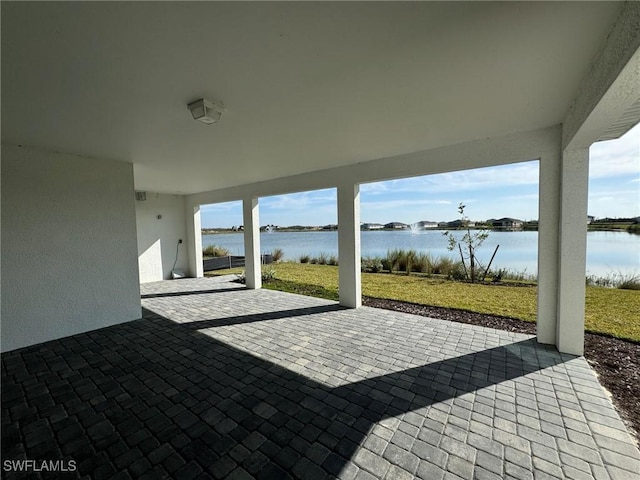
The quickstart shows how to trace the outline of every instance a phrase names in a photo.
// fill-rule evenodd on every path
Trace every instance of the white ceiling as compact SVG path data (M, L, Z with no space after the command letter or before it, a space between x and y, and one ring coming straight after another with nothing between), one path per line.
M153 3L12 3L2 2L2 141L134 163L136 189L170 193L192 193L280 177L478 139L560 124L621 8L620 2L515 3L242 3L167 2ZM207 126L193 121L185 105L200 96L223 102L227 110L218 124Z

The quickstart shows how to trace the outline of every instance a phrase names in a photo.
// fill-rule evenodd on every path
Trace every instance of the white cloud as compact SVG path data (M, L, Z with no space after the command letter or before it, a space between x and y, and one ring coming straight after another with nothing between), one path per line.
M619 139L594 143L590 149L589 174L591 179L632 175L637 176L640 171L640 124Z
M513 186L520 185L534 185L538 183L539 176L538 171L538 160L520 163L491 167L400 179L365 184L361 185L361 191L369 195L379 195L391 193L434 193L455 192L475 190L490 190L494 188L501 188L507 185Z
M373 201L366 201L368 200L361 201L361 207L368 209L392 209L412 207L428 207L434 205L450 205L452 202L431 200L423 198L417 199L400 199Z

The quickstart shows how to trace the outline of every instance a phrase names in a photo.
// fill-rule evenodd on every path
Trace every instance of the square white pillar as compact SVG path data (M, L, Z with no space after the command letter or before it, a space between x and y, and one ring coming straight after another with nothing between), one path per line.
M361 307L361 259L360 236L360 210L359 185L350 184L337 187L338 227L339 280L339 301L341 305L352 308Z
M250 197L243 199L244 244L245 258L245 272L246 286L251 289L257 289L261 288L261 272L260 239L258 199Z
M194 277L199 278L203 277L202 244L202 233L200 207L199 205L194 206L186 205L186 218L187 246L186 244L188 258L189 274Z
M540 157L539 172L539 212L538 235L538 279L537 302L537 325L536 330L538 343L556 345L557 319L559 236L561 192L561 158L560 145L558 145L557 154Z
M561 195L558 267L559 268L558 279L557 339L556 344L559 352L582 355L584 351L585 284L586 270L586 248L588 197L589 151L585 148L572 150L563 152L562 165Z

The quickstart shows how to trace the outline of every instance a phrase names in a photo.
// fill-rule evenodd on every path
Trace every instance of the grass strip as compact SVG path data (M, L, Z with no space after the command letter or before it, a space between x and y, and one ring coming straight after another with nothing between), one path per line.
M469 311L503 316L535 322L537 306L537 289L535 285L525 286L493 285L473 284L448 280L442 278L380 273L362 273L362 293L366 296ZM586 293L585 327L587 331L609 335L619 338L640 342L640 291L587 286ZM276 279L263 286L267 288L334 300L338 300L338 267L325 265L290 263L286 262L273 265ZM239 273L242 269L211 272L212 275Z

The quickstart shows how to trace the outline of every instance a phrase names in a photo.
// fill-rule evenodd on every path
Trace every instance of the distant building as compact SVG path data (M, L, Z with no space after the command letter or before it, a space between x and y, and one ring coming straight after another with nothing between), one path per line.
M463 223L463 221L458 219L450 222L446 222L443 224L439 224L447 228L454 228L471 227L475 227L475 222L470 221L466 223Z
M420 221L416 223L417 226L424 229L435 228L437 228L439 226L437 222L429 221Z
M410 228L408 224L403 223L399 222L391 222L389 223L384 225L385 230L386 229L408 229Z
M378 223L364 223L360 226L362 230L381 230L385 228L386 227L382 224Z
M495 220L491 224L493 228L513 230L517 229L521 229L523 226L523 221L521 220L508 217Z
M595 221L595 216L592 216L588 215L587 218L587 224L590 224Z

